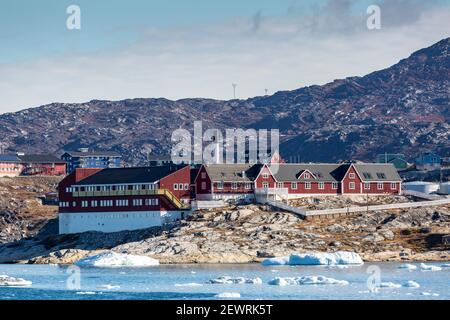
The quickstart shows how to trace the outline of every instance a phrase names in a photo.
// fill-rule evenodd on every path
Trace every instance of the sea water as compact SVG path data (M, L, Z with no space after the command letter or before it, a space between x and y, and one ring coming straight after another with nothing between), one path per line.
M0 274L26 279L34 283L29 287L0 287L0 299L8 300L25 299L81 299L85 300L108 299L213 299L230 296L253 300L276 299L407 299L450 299L450 268L444 268L440 271L427 271L398 269L400 263L367 263L360 266L337 267L315 266L263 266L259 264L221 265L162 265L143 268L78 268L71 266L41 265L0 265ZM317 275L348 281L349 285L298 285L280 286L268 285L269 281L277 277L298 277ZM262 284L209 284L210 280L221 276L253 278L262 278ZM373 290L373 284L381 282L386 283L391 282L403 286L398 288L383 287ZM421 288L403 287L409 281L416 281ZM445 262L428 264L440 266Z

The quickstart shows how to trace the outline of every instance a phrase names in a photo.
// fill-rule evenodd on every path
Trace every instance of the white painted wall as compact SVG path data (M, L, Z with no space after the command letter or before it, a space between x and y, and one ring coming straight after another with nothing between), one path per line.
M79 233L88 231L113 232L128 230L135 230L147 228L155 226L161 226L161 211L153 211L141 212L110 212L96 213L92 212L88 213L59 213L59 234Z

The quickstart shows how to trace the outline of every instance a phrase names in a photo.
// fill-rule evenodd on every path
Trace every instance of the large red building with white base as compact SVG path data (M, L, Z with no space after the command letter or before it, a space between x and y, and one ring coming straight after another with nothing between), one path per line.
M158 167L119 168L109 169L77 169L66 177L58 186L59 194L59 230L61 234L91 231L111 232L140 229L161 225L166 222L182 219L190 212L190 166L165 166Z

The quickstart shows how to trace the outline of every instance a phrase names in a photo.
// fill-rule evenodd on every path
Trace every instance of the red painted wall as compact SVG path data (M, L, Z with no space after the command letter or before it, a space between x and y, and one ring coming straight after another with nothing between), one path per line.
M266 182L268 183L270 189L271 188L276 188L276 181L274 177L272 175L270 171L267 167L268 166L264 166L261 170L260 174L259 175L256 180L256 188L263 188L263 183ZM268 178L264 178L263 175L265 173L269 174Z
M342 193L347 194L361 194L362 186L362 182L360 178L359 177L357 172L353 166L350 166L342 181ZM350 189L349 184L354 181L355 186L354 190ZM350 178L350 174L354 174L354 178Z
M24 164L24 169L22 174L25 175L39 175L58 176L65 175L66 173L66 164L64 163L55 164L51 163L26 163L28 164Z
M199 194L211 194L212 192L212 185L210 177L209 177L204 166L202 166L197 176L195 184L196 184L196 193ZM202 183L204 182L206 187L203 190L202 186Z
M186 166L181 169L161 179L159 184L159 188L164 188L169 190L179 199L190 199L190 166ZM183 184L183 190L175 190L174 184ZM188 187L185 188L186 183Z

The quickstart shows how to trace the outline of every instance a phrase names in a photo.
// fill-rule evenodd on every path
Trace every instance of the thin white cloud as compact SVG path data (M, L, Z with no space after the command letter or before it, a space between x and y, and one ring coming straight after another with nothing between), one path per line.
M296 14L293 8L286 17L266 17L262 11L250 19L238 18L206 28L172 29L148 29L142 31L142 36L134 45L117 52L107 52L45 59L0 66L0 113L55 102L82 102L94 99L105 99L114 100L139 97L163 97L174 99L189 97L208 97L229 100L232 96L231 83L238 83L237 94L240 99L264 94L264 89L269 88L270 92L293 89L312 84L323 84L338 78L364 74L390 66L415 51L449 36L450 7L429 8L418 5L409 8L411 19L392 24L392 16L387 15L381 30L370 31L365 28L365 11L359 15L350 10L348 0L331 1L322 16L313 10L306 16ZM389 9L382 6L382 13Z

